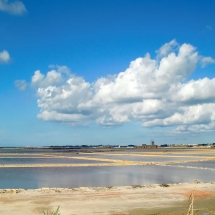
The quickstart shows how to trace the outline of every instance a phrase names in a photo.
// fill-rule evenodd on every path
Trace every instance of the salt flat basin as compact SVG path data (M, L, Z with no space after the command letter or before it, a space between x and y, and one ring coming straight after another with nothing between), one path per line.
M102 155L95 154L95 157L93 154L89 155L84 155L84 156L80 154L80 156L91 158L95 158L108 159L118 160L133 161L150 162L164 162L175 161L198 160L204 160L205 158L186 157L174 157L156 156L135 156L131 155L127 156L107 155L104 154Z
M48 158L50 157L44 158L38 158L20 157L16 157L10 158L12 157L6 158L1 158L0 156L0 165L15 164L80 164L103 163L109 163L107 162L102 161L86 160L79 159L65 158Z
M211 153L204 153L206 154L200 153L195 153L191 154L183 153L185 154L181 153L179 154L173 153L175 154L163 154L163 156L184 156L188 157L186 156L192 157L192 156L207 157L214 157L215 159L215 154Z
M155 184L170 183L192 182L196 180L203 182L215 181L215 170L195 169L182 168L166 166L159 166L153 165L143 166L139 166L101 167L48 167L40 168L42 167L34 168L4 168L0 169L0 188L3 189L10 188L15 189L19 188L30 189L45 187L58 187L65 188L85 186L89 187L116 186L143 185Z
M17 153L18 154L10 153L3 153L1 154L0 155L0 159L3 158L34 158L49 157L53 157L51 156L46 156L48 155L42 154L31 154ZM54 154L53 156L54 157Z
M3 153L14 153L23 154L27 153L28 154L43 153L52 153L50 152L54 153L53 152L52 150L44 149L31 149L15 148L1 148L0 150L0 154Z
M174 166L180 166L189 167L187 166L192 167L206 168L210 168L215 169L215 161L205 161L203 162L191 162L183 163L171 164Z

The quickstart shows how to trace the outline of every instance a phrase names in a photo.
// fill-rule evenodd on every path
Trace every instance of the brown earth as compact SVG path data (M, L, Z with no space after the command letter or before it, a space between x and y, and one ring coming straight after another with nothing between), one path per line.
M144 186L110 187L91 188L85 187L65 189L59 188L51 189L47 188L32 190L0 190L0 214L19 215L34 215L43 214L44 211L53 211L60 205L60 215L89 215L93 214L102 215L168 215L179 215L186 214L190 194L194 189L194 215L200 214L204 215L215 214L215 184L211 182L212 183L193 183L173 184L169 186L162 186L158 185Z

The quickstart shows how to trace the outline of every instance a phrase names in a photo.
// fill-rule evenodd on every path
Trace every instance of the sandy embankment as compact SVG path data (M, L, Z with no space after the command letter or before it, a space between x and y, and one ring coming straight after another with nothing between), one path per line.
M209 212L205 214L215 214L215 185L212 181L211 183L193 183L173 184L168 187L163 187L159 185L143 186L114 187L92 188L85 187L65 189L61 188L47 188L32 190L0 190L0 214L17 215L32 215L43 214L44 210L54 211L59 205L61 215L89 215L93 214L104 215L123 215L128 214L132 215L149 214L157 214L160 212L164 212L159 214L187 214L185 213L188 203L189 194L194 190L195 199L194 204L194 208L200 215Z
M58 156L42 154L42 156L40 155L32 157L30 158L56 158L58 159L63 158L79 160L93 161L97 161L99 163L72 163L68 164L64 163L52 163L54 164L48 163L43 163L31 164L33 163L25 164L0 164L0 168L23 168L54 167L80 167L99 166L103 167L110 166L124 166L145 165L164 165L179 164L193 162L199 162L214 161L215 159L214 157L207 157L193 156L191 157L196 159L189 159L189 157L185 156L167 156L170 157L176 157L174 158L183 157L188 159L182 160L166 161L158 162L152 161L148 162L144 161L135 161L115 159L111 159L111 154L109 159L105 158L87 157L81 156L77 157L69 156ZM2 158L14 158L14 157L18 158L29 157L29 155L19 156L20 157L14 156L10 156L6 155L4 156L0 156ZM185 167L181 166L184 168L191 168L206 169L215 170L214 168L209 168L197 167L189 166ZM156 156L154 155L142 155L134 154L132 155L139 156L145 156L143 157L152 156ZM132 154L125 154L123 155L128 155L130 156ZM157 157L162 156L160 155L156 155ZM118 156L122 156L121 154Z

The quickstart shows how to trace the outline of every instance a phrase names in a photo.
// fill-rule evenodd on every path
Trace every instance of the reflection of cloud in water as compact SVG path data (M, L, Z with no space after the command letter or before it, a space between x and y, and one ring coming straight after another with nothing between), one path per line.
M67 188L72 187L86 186L90 187L111 186L141 185L169 183L192 182L198 180L204 182L214 181L215 175L215 171L211 170L204 170L161 166L149 165L151 166L133 166L111 167L66 167L54 168L56 167L48 168L4 168L0 169L0 188L27 188L50 187L63 187Z

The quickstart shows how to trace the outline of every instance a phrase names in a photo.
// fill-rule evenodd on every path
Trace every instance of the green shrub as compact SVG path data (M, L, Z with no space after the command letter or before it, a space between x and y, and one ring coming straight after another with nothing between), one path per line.
M59 205L55 212L49 213L47 209L46 213L44 210L44 215L61 215L59 213L59 209L60 207Z

